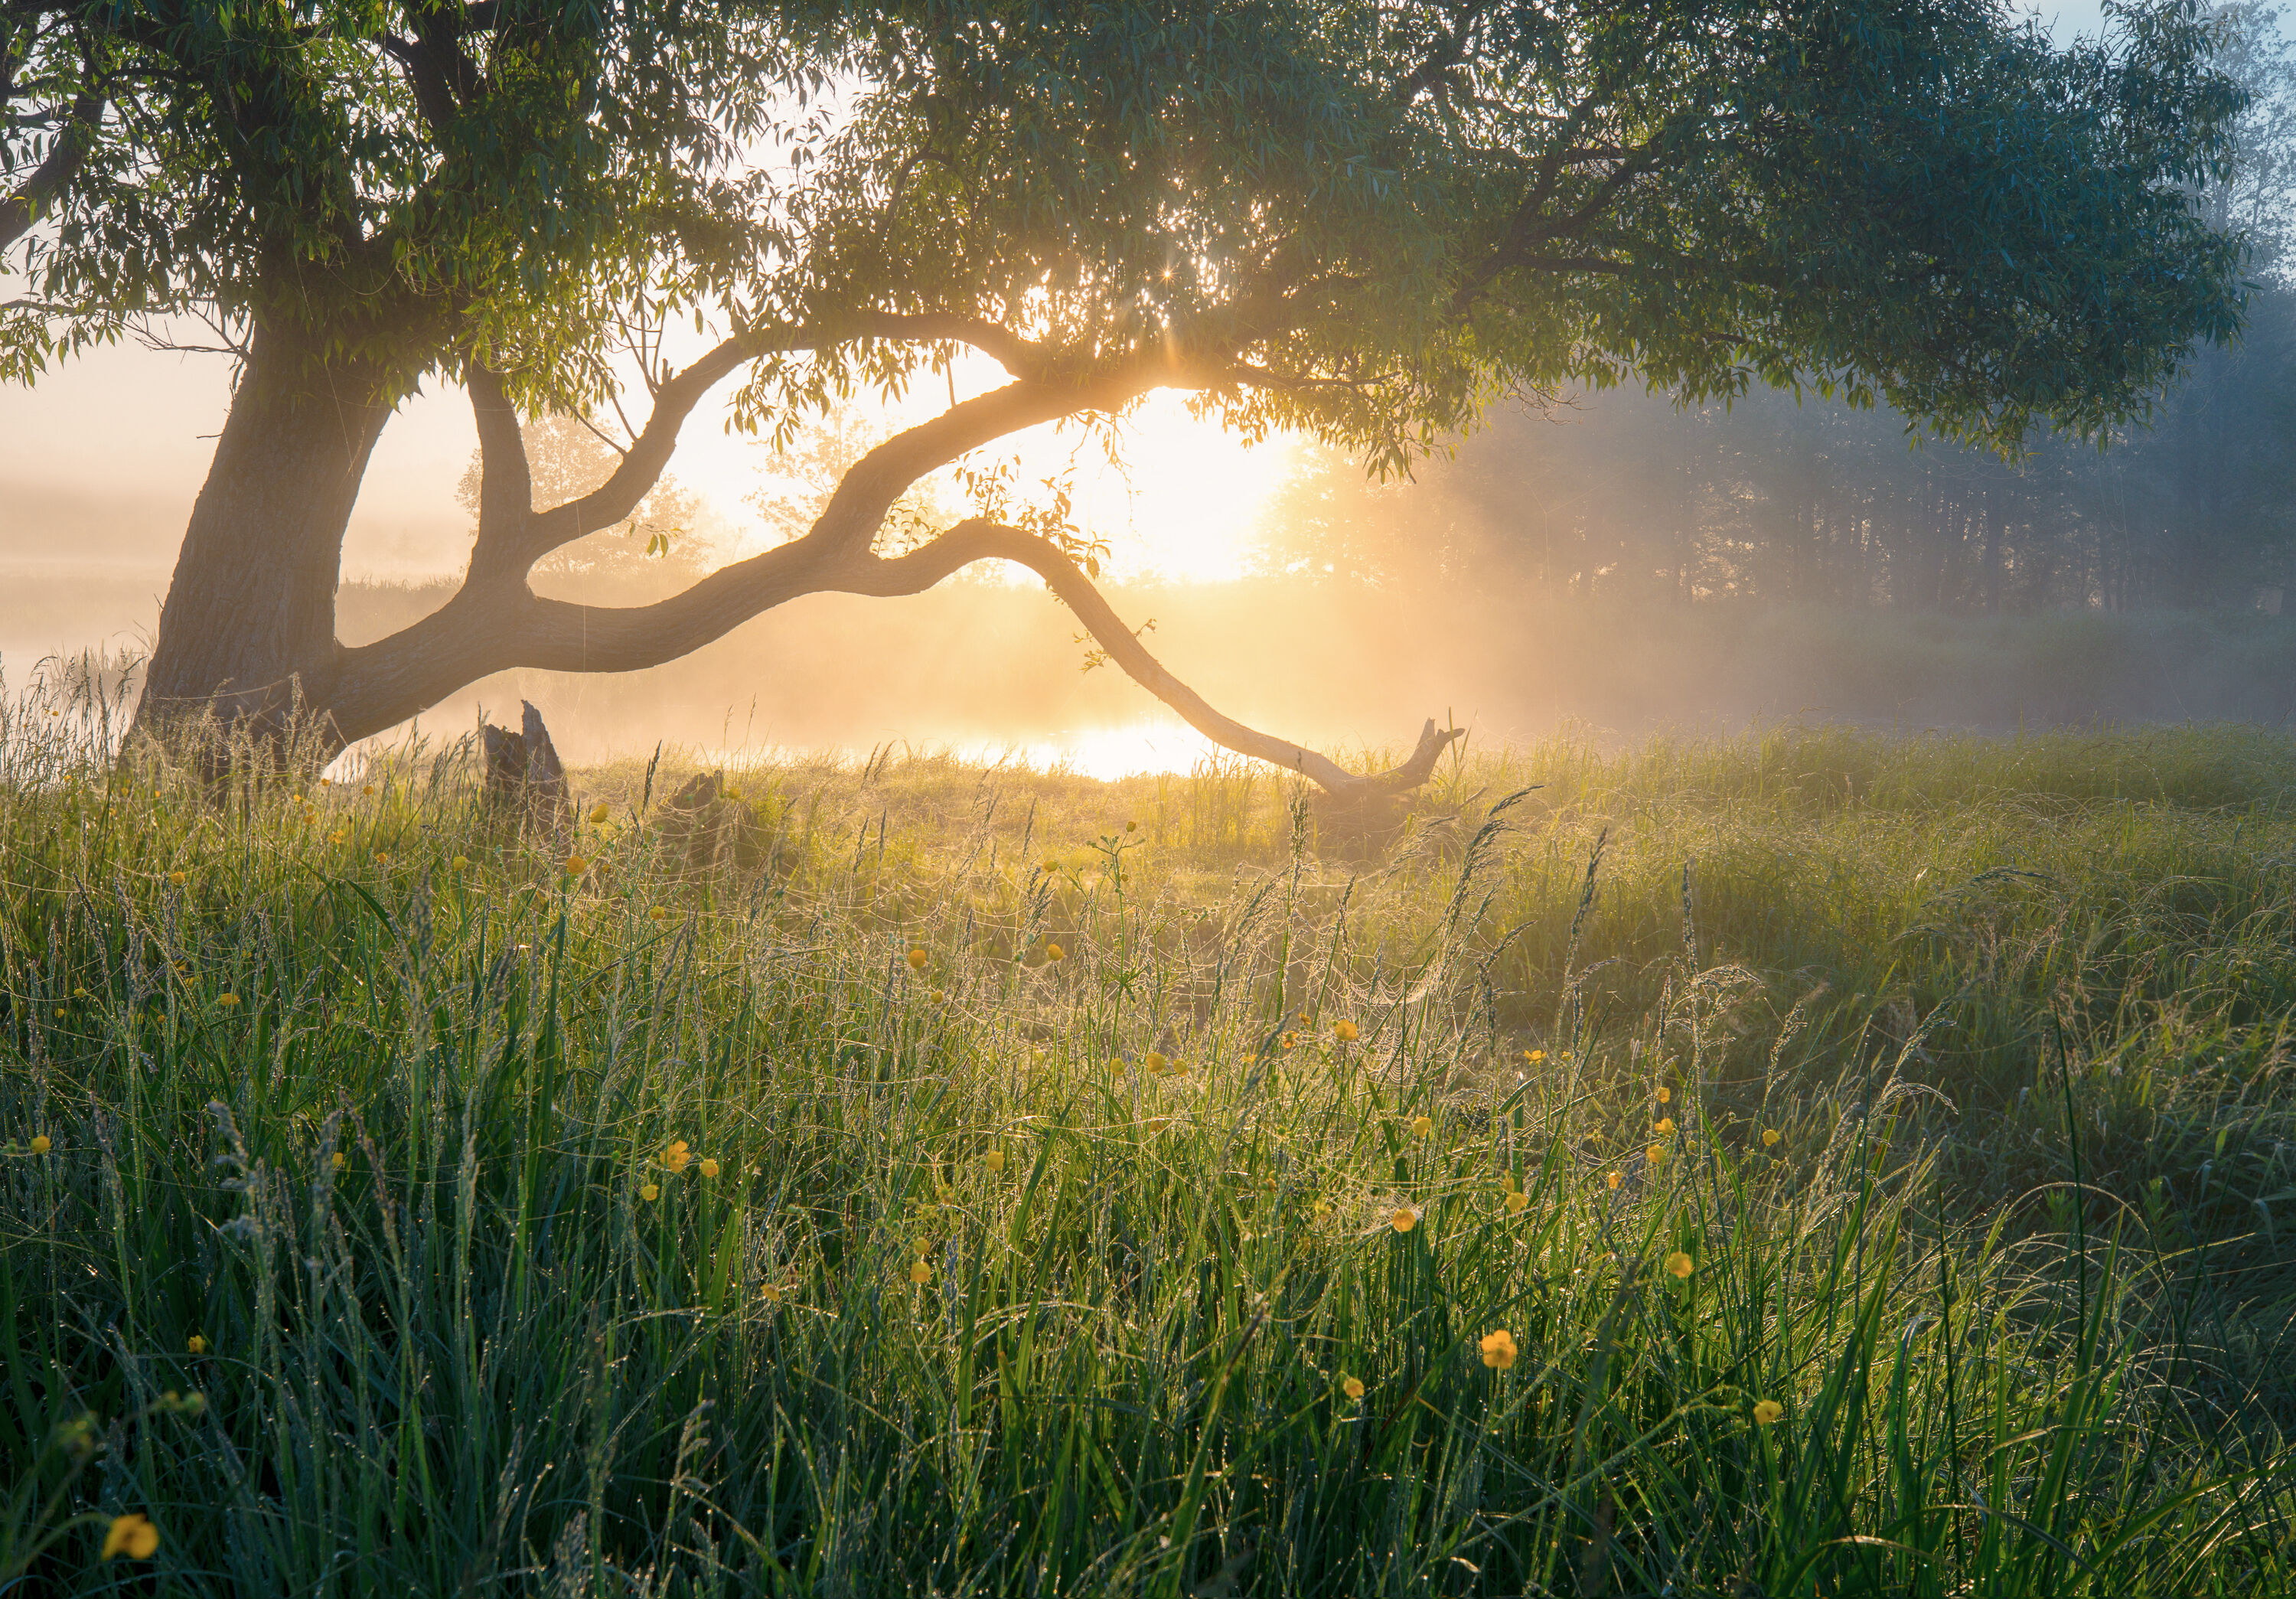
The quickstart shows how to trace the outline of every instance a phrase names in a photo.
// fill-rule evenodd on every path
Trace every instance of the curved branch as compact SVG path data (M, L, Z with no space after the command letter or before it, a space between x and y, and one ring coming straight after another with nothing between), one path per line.
M464 376L480 440L480 474L478 532L469 569L472 578L522 577L534 557L521 558L532 514L530 464L518 416L504 390L500 374L475 359L468 364Z
M947 446L923 435L936 424L925 423L871 453L839 488L839 500L854 486L854 499L831 507L843 526L865 521L872 533L892 501L915 478L1008 430L1107 404L1110 393L1127 400L1151 387L1175 381L1170 374L1148 381L1119 378L1068 389L1058 383L1057 362L1040 346L1007 329L974 318L942 314L869 313L826 329L782 327L750 331L727 339L660 384L650 417L607 480L587 495L553 508L531 511L516 541L500 558L524 571L550 552L586 535L616 526L634 512L667 466L685 418L709 390L750 360L864 340L965 343L990 356L1022 381L998 392L1007 396L1024 387L1039 391L1036 404L955 409L967 416L947 430L951 436L973 439L941 456L930 454ZM894 488L873 516L865 513L866 489L913 456L928 461ZM1025 417L975 437L968 430L987 425L999 414ZM1146 369L1169 372L1174 364L1159 358Z
M76 98L63 129L51 151L14 193L0 200L0 251L4 251L34 226L49 201L57 195L80 169L94 143L97 126L104 107L103 96L90 94Z
M1413 753L1406 761L1384 773L1368 775L1350 774L1326 756L1248 726L1218 710L1154 658L1072 558L1051 540L1009 526L972 518L906 556L873 562L860 579L840 585L849 592L888 596L922 592L965 565L989 559L1007 560L1032 570L1080 619L1102 648L1126 673L1210 740L1231 750L1300 773L1328 792L1350 798L1373 793L1403 793L1426 783L1438 758L1464 729L1439 730L1432 718L1425 722Z

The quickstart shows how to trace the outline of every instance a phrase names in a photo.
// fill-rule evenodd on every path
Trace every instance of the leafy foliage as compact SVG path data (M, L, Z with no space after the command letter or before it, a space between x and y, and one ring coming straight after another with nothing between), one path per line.
M29 4L9 10L15 98L101 94L109 109L82 172L26 248L34 291L0 323L11 376L157 314L296 327L314 348L383 361L396 394L429 371L485 355L530 403L594 400L634 327L658 371L665 326L690 316L729 330L805 329L752 377L743 414L781 425L860 381L900 385L947 352L937 340L892 346L843 332L860 313L935 314L1033 339L1032 372L1080 377L1166 347L1236 425L1302 424L1388 459L1464 424L1502 389L1615 380L1631 369L1694 398L1796 382L1882 399L1946 431L2006 447L2040 420L2089 432L2129 414L2196 339L2223 338L2236 323L2235 242L2204 228L2185 187L2223 168L2238 90L2210 67L2210 27L2188 0L2128 8L2114 39L2059 51L1982 0L1825 0L1779 9L1726 0L1521 6L1297 3L882 5L878 7L299 2L281 6Z

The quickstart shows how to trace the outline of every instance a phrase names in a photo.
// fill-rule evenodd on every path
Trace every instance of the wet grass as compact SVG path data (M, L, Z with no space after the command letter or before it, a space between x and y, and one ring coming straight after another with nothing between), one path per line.
M0 1480L17 1485L0 1565L27 1592L217 1593L2085 1595L2288 1593L2296 1502L2295 1226L2296 739L2234 728L1907 742L1819 727L1610 751L1572 738L1455 761L1383 860L1348 865L1282 776L1233 765L1114 784L907 758L733 773L727 793L669 806L685 774L634 766L586 774L575 820L524 829L482 807L457 756L405 757L332 786L110 768L89 723L32 709L0 728L5 1029L0 1046ZM97 1558L112 1518L136 1513L159 1529L152 1558Z

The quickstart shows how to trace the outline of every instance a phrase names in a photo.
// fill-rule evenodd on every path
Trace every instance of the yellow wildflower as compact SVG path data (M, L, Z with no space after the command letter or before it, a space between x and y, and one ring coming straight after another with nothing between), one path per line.
M1057 962L1066 959L1067 952L1060 944L1054 942L1046 944L1046 950L1047 961Z
M1125 824L1125 831L1128 833L1136 832L1138 825L1136 820L1128 819Z
M913 1283L921 1285L929 1282L932 1275L930 1264L924 1258L919 1257L910 1267L908 1275Z
M658 922L665 922L671 918L672 913L668 907L657 906L651 908L649 914L652 918Z
M1669 1152L1662 1144L1652 1144L1645 1152L1648 1162L1652 1165L1661 1165L1667 1158Z
M1675 1130L1675 1124L1671 1118L1661 1118L1654 1126L1653 1131L1661 1136L1671 1135Z
M611 814L610 806L602 800L595 804L590 813L589 820L594 824L603 824L609 820Z
M701 1175L706 1178L715 1178L719 1175L721 1168L719 1162L715 1158L704 1158L700 1164Z
M91 997L89 990L83 987L75 987L72 992L75 998L79 999L86 999Z
M1656 1091L1656 1098L1659 1103L1664 1104L1670 1102L1671 1095L1670 1088L1661 1085Z
M1531 1049L1523 1052L1523 1058L1528 1063L1536 1064L1545 1062L1547 1053L1542 1049Z
M693 1158L686 1141L679 1140L671 1143L665 1151L661 1158L662 1164L672 1173L682 1172Z
M159 1544L159 1529L144 1515L135 1512L112 1518L103 1543L100 1558L107 1561L124 1554L131 1559L144 1560L153 1557Z
M1343 1378L1341 1386L1342 1391L1349 1400L1361 1400L1365 1391L1365 1385L1358 1379L1351 1375Z
M339 846L347 841L348 834L347 830L337 830L329 835L328 841L332 844Z
M1521 1189L1511 1187L1504 1197L1504 1207L1509 1214L1519 1214L1528 1207L1528 1196Z
M1776 1128L1764 1128L1761 1136L1761 1140L1765 1147L1772 1147L1780 1142L1782 1136Z
M1297 1046L1298 1038L1295 1031L1286 1030L1281 1034L1279 1042L1281 1049L1284 1051L1291 1051Z
M225 992L217 995L217 1003L226 1008L236 1007L240 1003L240 997L234 992Z
M187 882L187 873L182 871L172 871L168 873L168 881L173 884L180 886Z
M390 859L390 855L387 852L379 850L374 852L373 858L376 865L388 865Z
M567 877L579 878L586 870L589 863L579 853L570 853L563 864L563 873Z
M1516 1343L1507 1330L1502 1329L1494 1332L1479 1341L1483 1364L1488 1367L1501 1371L1510 1370L1516 1361L1519 1352Z
M910 948L907 952L906 958L909 964L914 970L922 971L928 964L930 956L927 950L920 945Z
M1159 1135L1168 1128L1170 1124L1168 1118L1152 1118L1144 1124L1145 1131L1152 1136Z
M1000 1172L1005 1166L1007 1158L1004 1151L1000 1148L991 1148L982 1156L982 1165L992 1173Z
M1407 1234L1416 1226L1420 1218L1420 1212L1408 1205L1398 1207L1391 1214L1390 1223L1393 1229L1399 1234Z
M1608 1173L1606 1178L1606 1185L1609 1189L1614 1191L1620 1188L1622 1183L1622 1173L1614 1170Z
M330 1162L332 1168L340 1171L347 1166L347 1156L343 1152L338 1151L332 1153Z
M650 1182L644 1185L639 1191L641 1199L651 1203L659 1198L660 1191L659 1185Z
M930 1001L935 1004L939 1004L945 1002L947 996L945 990L936 988L930 991Z
M1147 1052L1144 1059L1144 1069L1152 1074L1161 1074L1167 1070L1168 1063L1166 1057L1160 1053L1153 1050Z
M1433 1120L1428 1115L1421 1114L1414 1118L1410 1125L1414 1136L1423 1138L1431 1136L1434 1129Z
M209 1344L203 1335L194 1333L188 1338L186 1346L189 1353L194 1356L204 1355Z
M1679 1279L1687 1279L1694 1271L1694 1262L1688 1253L1678 1250L1670 1252L1665 1257L1664 1267L1668 1273Z
M375 791L374 786L371 784L363 785L362 793L367 796L372 796Z
M49 1152L53 1146L50 1137L44 1134L34 1136L29 1142L29 1146L32 1152L38 1155L44 1155Z
M458 872L466 868L470 864L467 857L458 854L452 858L450 865L453 869Z
M1767 1426L1774 1424L1783 1417L1784 1407L1775 1400L1766 1398L1758 1402L1753 1408L1754 1418L1759 1425Z
M1336 1040L1343 1043L1356 1041L1359 1036L1358 1026L1350 1020L1343 1019L1334 1023L1333 1033Z
M783 1292L777 1284L767 1283L762 1286L762 1295L768 1303L779 1303Z

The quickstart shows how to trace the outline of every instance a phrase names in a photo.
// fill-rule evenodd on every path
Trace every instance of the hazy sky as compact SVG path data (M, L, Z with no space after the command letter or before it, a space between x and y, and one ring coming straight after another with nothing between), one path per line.
M69 562L95 557L133 567L168 567L228 402L229 365L222 357L159 352L131 346L92 353L53 372L34 390L0 386L0 560ZM385 430L353 521L344 566L350 576L423 576L454 570L467 548L467 519L453 495L476 441L462 393L448 385L416 398ZM1145 420L1134 455L1130 489L1100 482L1092 510L1103 527L1132 520L1177 543L1164 568L1182 576L1224 576L1255 502L1284 473L1282 447L1250 452L1190 428L1168 403ZM722 406L705 402L685 427L671 471L738 526L756 529L740 500L757 483L762 452L747 440L725 435ZM109 508L127 531L94 542L75 534L77 504ZM2093 3L2055 12L2059 37L2095 26L2100 12ZM984 387L997 375L990 369L966 373L966 387ZM1027 463L1050 471L1057 454L1039 447Z

